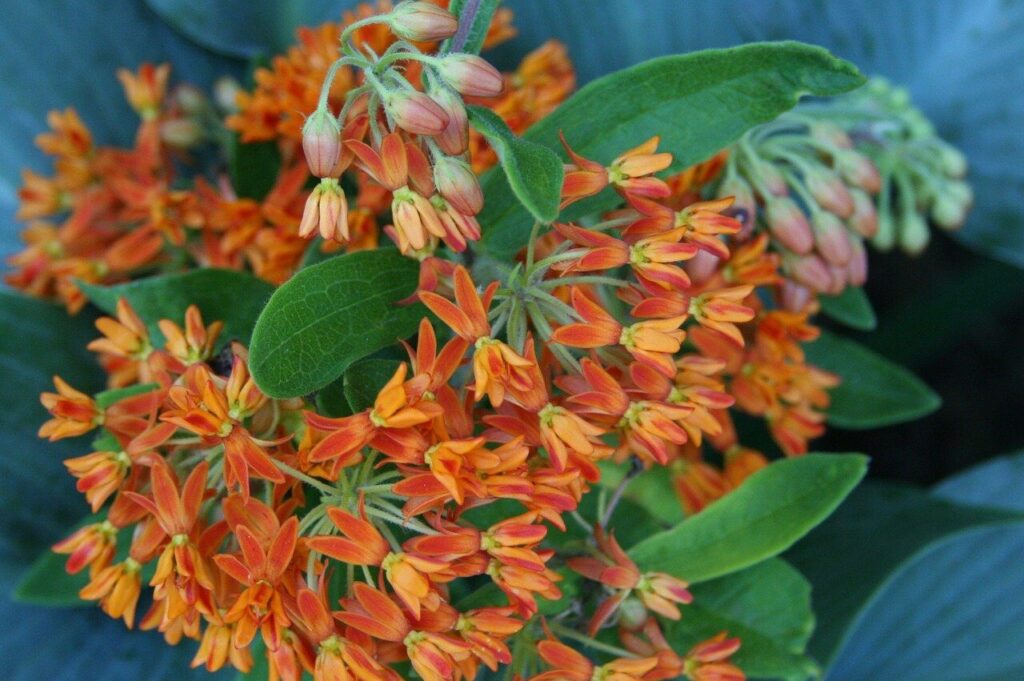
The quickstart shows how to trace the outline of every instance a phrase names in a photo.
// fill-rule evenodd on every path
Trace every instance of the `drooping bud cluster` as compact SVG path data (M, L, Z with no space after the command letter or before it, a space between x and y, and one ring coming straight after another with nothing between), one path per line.
M472 54L452 53L429 55L404 42L378 56L370 51L365 56L348 40L364 24L382 24L405 40L436 41L453 36L458 26L453 15L429 2L405 1L388 13L350 24L342 36L344 56L336 64L358 67L363 77L363 85L353 90L337 118L329 111L328 100L336 70L333 66L323 83L319 106L303 127L303 148L312 173L326 180L307 203L300 232L304 237L317 231L326 239L348 241L346 196L335 180L347 166L341 145L355 155L357 168L392 195L393 226L385 231L393 237L402 252L424 257L441 241L458 252L481 235L475 216L482 209L482 193L467 156L469 135L464 96L493 97L503 92L504 77L481 57ZM419 79L409 78L406 69L398 66L417 65ZM354 128L349 118L367 123ZM338 135L343 122L347 134Z
M747 221L746 230L753 230L758 221L771 236L773 248L781 254L784 273L795 285L817 293L839 294L848 286L862 286L867 276L866 240L884 250L896 245L915 255L928 244L928 220L948 230L962 225L972 201L971 188L962 180L967 166L961 153L935 136L933 127L909 102L905 91L876 78L861 90L833 100L805 104L772 122L751 130L732 150L717 190L718 196L733 196Z

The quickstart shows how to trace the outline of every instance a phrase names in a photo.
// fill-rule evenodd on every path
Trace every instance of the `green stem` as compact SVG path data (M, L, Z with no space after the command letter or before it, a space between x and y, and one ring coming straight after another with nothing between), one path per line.
M629 283L621 280L609 277L592 275L565 277L557 279L546 280L538 284L538 286L546 289L555 288L566 285L587 284L600 284L619 287L628 287Z
M597 650L622 658L634 658L638 656L627 650L608 644L596 640L582 633L575 630L556 623L550 623L549 625L553 633L565 638L571 639L581 643L590 648Z
M278 460L274 459L273 462L278 469L287 474L301 481L314 487L320 491L331 496L337 494L337 489L325 483L297 470Z

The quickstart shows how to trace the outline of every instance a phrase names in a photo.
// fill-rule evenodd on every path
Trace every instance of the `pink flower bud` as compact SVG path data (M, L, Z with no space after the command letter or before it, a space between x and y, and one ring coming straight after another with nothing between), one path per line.
M836 174L826 168L818 168L806 174L805 183L808 190L821 207L844 219L848 218L854 210L853 201L845 184Z
M326 108L318 108L305 122L302 132L302 144L305 157L311 173L315 176L321 178L330 177L334 168L338 162L341 152L340 126L334 116Z
M504 87L504 81L501 73L481 57L470 54L455 53L447 55L439 59L434 65L439 75L451 86L464 95L482 97L493 97L501 93Z
M834 215L826 211L819 211L812 217L812 223L817 251L829 264L837 266L845 265L849 260L852 250L845 225Z
M868 262L867 253L862 241L859 239L852 239L853 252L846 268L849 281L852 286L863 286L867 279L868 271Z
M874 163L866 156L856 151L846 150L836 155L836 164L841 175L848 183L873 194L877 193L881 187L881 177Z
M442 157L435 162L434 171L434 182L438 191L444 199L458 211L466 215L477 215L483 207L483 195L478 180L469 165L462 161L451 157Z
M786 309L793 312L802 312L812 298L812 294L810 289L791 280L785 279L779 289L780 298L782 306Z
M692 284L699 285L710 279L714 274L719 264L719 258L716 256L704 250L698 250L695 256L683 263L683 268L689 276Z
M467 150L469 138L468 118L466 110L461 98L450 90L445 87L436 92L430 94L435 100L448 114L448 123L442 133L434 138L443 153L454 156L460 155Z
M829 290L832 285L832 276L828 267L822 259L815 255L809 255L800 257L790 257L785 260L785 266L788 273L795 281L817 292L823 292Z
M850 189L854 204L854 211L848 220L848 224L855 232L864 237L869 238L873 237L878 229L878 216L872 199L865 191L858 189Z
M849 149L853 147L853 143L847 133L841 128L831 123L825 122L819 122L810 126L810 133L812 138L825 144L834 147L842 149Z
M729 211L742 223L742 228L734 237L739 240L744 240L750 236L756 221L756 202L753 191L749 183L737 176L733 175L727 178L720 186L717 193L717 198L724 198L733 197L734 201Z
M809 253L814 246L814 236L805 215L793 200L787 197L779 197L768 200L766 211L766 216L770 232L775 239L789 250L801 255Z
M384 98L385 107L388 113L402 129L415 134L432 136L441 134L445 129L449 120L448 114L430 97L418 91L401 90L389 92Z
M387 22L392 32L403 39L419 42L429 42L441 40L448 38L455 34L458 28L458 22L452 14L432 3L423 1L414 0L398 4L388 16Z
M759 178L761 184L765 186L772 195L777 196L787 196L789 192L788 185L784 177L781 173L771 162L758 160L754 166L753 171L755 175Z
M844 266L830 265L827 266L831 277L831 284L824 292L830 295L840 295L845 289L849 282L847 270Z

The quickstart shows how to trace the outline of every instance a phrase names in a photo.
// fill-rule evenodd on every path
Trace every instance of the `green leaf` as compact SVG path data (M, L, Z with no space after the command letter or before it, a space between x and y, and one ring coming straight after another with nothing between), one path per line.
M894 678L972 679L978 659L969 655L971 644L988 648L999 635L999 625L979 624L975 601L994 597L1019 602L1024 591L1024 575L999 576L1004 561L1024 546L1024 515L1000 509L973 507L947 501L905 484L872 482L855 491L835 515L796 545L786 556L812 581L818 624L809 647L812 654L828 667L842 661L828 679ZM960 672L947 669L932 675L914 665L929 665L936 673L945 665L956 664L959 657ZM933 660L936 648L959 647L960 655L938 654L941 661ZM993 580L1014 580L1015 588L996 589ZM943 638L934 634L936 626L958 633ZM909 648L916 648L920 658L908 657ZM1024 477L1017 476L1015 496ZM879 643L879 635L893 640Z
M805 347L808 361L814 365L837 374L842 378L842 383L831 391L831 403L828 413L829 424L842 428L857 429L874 428L913 420L931 413L941 406L941 399L928 386L906 369L895 364L857 343L823 331L819 339Z
M504 186L510 189L515 198L538 222L549 223L558 217L561 187L564 174L563 164L558 155L546 147L515 136L501 118L488 109L472 105L468 109L470 123L487 139L499 157L505 180ZM492 194L487 192L487 202L492 201ZM487 227L486 232L493 228L490 223L484 222Z
M390 380L397 370L401 362L388 359L365 359L354 364L346 370L343 379L343 389L345 397L353 414L372 407L381 388Z
M346 254L302 270L274 292L256 324L250 351L250 368L257 383L268 396L280 398L305 395L324 387L344 372L353 362L414 333L426 309L419 303L403 306L396 303L409 297L417 287L418 265L414 260L404 258L393 248Z
M244 272L212 268L146 278L123 284L106 287L78 282L81 288L95 305L109 314L116 314L117 300L122 297L126 298L147 325L153 342L158 345L165 339L157 324L160 320L167 319L182 327L184 323L185 312L191 304L197 305L207 325L217 320L225 322L220 338L220 345L234 339L248 344L257 316L273 290L273 285Z
M732 660L751 678L767 678L800 681L817 675L817 665L803 653L814 627L815 618L811 608L811 585L801 574L782 559L772 558L736 573L693 586L694 602L682 608L683 616L680 621L666 622L665 634L675 650L683 654L696 644L723 631L742 640L742 646Z
M859 287L848 286L842 293L837 296L825 295L819 296L822 312L829 317L851 328L863 331L873 331L877 325L877 318L869 300L863 289Z
M559 150L558 133L563 131L576 152L603 164L654 135L662 136L659 148L673 153L677 169L705 160L738 139L747 130L793 107L802 95L829 96L849 91L865 80L851 64L834 57L824 49L794 42L764 43L657 58L590 82L549 116L530 128L522 138ZM492 170L484 176L483 187L487 200L479 221L484 227L483 244L492 255L509 255L524 246L533 220L518 204L503 175ZM620 200L611 190L575 205L563 218L611 208Z
M479 54L483 46L493 16L499 5L501 0L452 0L449 5L448 10L459 18L460 28L457 34L443 44L440 53L457 52ZM468 27L462 25L465 19L463 15L467 8L475 11L472 22ZM460 41L461 45L452 46L456 41Z
M230 139L228 150L228 164L232 185L239 197L261 201L269 192L277 180L282 164L281 154L276 142L270 141L264 142L244 143L240 141L240 136L236 133Z
M98 406L105 409L122 400L127 398L146 393L159 389L159 385L155 383L145 383L121 388L106 390L96 394L94 398Z
M809 454L801 457L777 461L752 475L741 487L673 528L651 536L630 549L629 554L643 570L667 572L692 583L704 581L739 570L781 553L831 513L864 476L867 468L867 458L861 455Z

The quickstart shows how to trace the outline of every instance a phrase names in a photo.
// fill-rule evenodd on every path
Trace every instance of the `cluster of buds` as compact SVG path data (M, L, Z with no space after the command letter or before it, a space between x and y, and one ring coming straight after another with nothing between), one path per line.
M504 89L504 77L481 57L449 50L427 55L413 44L453 38L459 26L454 16L430 2L405 0L388 13L353 22L342 34L342 54L324 80L318 107L307 120L302 132L302 147L311 172L322 180L307 201L300 228L301 237L318 231L325 240L348 241L347 200L338 178L352 163L391 195L392 226L386 230L404 253L413 252L421 258L434 251L440 240L459 253L481 236L476 217L484 202L477 178L469 163L469 126L464 97L495 97ZM360 52L352 39L355 32L370 24L385 25L398 39L381 55ZM343 65L360 70L363 84L353 89L337 116L328 107L334 75Z
M910 254L920 253L929 239L928 218L944 229L955 229L963 223L972 200L970 188L962 179L967 165L961 153L935 136L933 127L910 105L905 90L891 88L881 80L875 80L850 95L823 102L808 103L748 132L731 151L717 190L718 196L733 196L750 234L759 220L771 237L773 249L781 255L783 270L791 282L787 296L803 303L811 293L839 294L848 286L861 286L867 278L866 240L885 251L897 243Z

